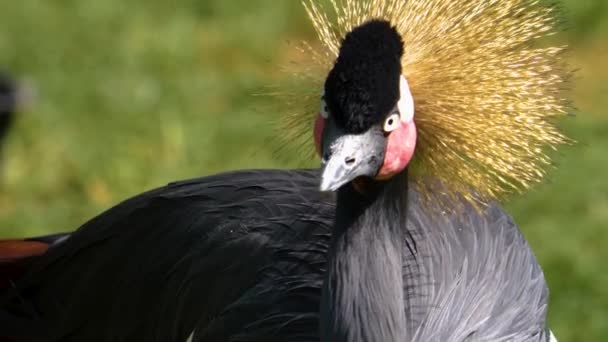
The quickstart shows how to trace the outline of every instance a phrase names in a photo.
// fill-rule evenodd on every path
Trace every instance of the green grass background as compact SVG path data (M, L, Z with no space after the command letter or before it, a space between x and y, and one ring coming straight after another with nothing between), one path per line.
M102 0L24 0L0 2L0 68L13 72L35 92L5 146L0 193L0 238L73 230L88 219L122 199L173 180L199 176L230 169L285 166L273 154L274 148L266 142L270 133L269 116L257 109L264 104L262 99L250 96L281 77L276 65L289 61L293 53L293 42L313 38L313 32L298 1L258 0L254 1L218 0L144 1ZM557 167L546 183L507 204L543 264L551 289L550 323L560 341L608 341L608 149L608 2L601 0L564 0L568 30L558 38L572 46L571 63L579 69L572 95L579 109L577 116L562 121L564 128L579 144L561 150Z

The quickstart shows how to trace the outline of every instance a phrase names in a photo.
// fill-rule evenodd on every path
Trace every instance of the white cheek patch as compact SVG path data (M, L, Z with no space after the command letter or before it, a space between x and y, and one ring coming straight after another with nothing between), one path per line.
M413 97L410 90L409 85L405 77L401 74L400 81L400 99L398 103L398 107L401 117L401 121L405 123L409 123L413 121L415 108L414 103Z

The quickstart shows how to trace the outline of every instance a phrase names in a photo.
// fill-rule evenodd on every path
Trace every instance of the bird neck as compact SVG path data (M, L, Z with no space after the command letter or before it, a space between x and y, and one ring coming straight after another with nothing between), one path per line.
M386 182L375 182L367 187L365 193L359 193L349 184L338 191L336 217L331 246L328 253L327 271L324 280L320 315L321 321L321 342L365 342L369 341L398 342L405 341L405 313L403 295L402 258L406 222L407 188L407 173L403 173Z

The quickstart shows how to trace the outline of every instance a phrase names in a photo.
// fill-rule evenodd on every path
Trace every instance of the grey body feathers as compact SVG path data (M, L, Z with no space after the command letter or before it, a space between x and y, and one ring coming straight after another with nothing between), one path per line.
M421 296L411 296L413 301L408 307L424 309L412 315L417 326L411 341L544 341L546 315L548 299L548 292L542 271L527 243L510 218L495 205L486 210L483 216L474 214L473 207L466 211L471 214L461 217L446 214L441 218L430 218L419 211L410 211L410 224L421 227L434 227L435 229L417 229L416 245L423 261L416 264L419 268L418 273L426 276L429 286L414 286ZM424 283L424 277L413 278Z
M173 184L130 199L87 223L66 241L51 249L14 288L0 295L0 331L11 333L17 341L185 341L242 342L319 341L319 303L334 219L335 201L334 196L318 193L318 171L266 171L234 172ZM497 206L490 206L482 216L470 208L461 217L446 212L445 217L432 219L419 207L416 193L411 192L407 226L409 241L404 241L403 294L408 341L546 341L545 319L548 293L542 272L532 252L512 220Z

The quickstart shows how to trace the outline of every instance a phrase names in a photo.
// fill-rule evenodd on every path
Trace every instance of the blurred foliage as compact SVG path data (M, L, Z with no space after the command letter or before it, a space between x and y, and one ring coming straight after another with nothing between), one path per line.
M123 199L174 180L204 175L229 169L285 166L273 154L277 144L272 143L271 114L262 112L266 99L250 96L283 77L277 67L294 59L293 42L313 38L313 32L298 1L181 0L177 1L66 0L62 1L21 0L0 2L0 67L16 75L35 95L25 105L7 144L0 187L0 238L73 230L91 217ZM604 0L563 0L566 32L557 37L572 46L571 62L578 71L572 95L579 109L577 116L563 121L564 129L579 143L560 152L559 164L545 185L507 204L543 264L552 292L550 323L560 341L608 341L608 220L608 78L608 3Z
M570 39L575 40L580 39L587 40L597 38L598 34L602 33L608 29L608 22L606 19L608 16L608 2L601 0L564 0L563 3L565 11L565 25L568 29L568 35Z

